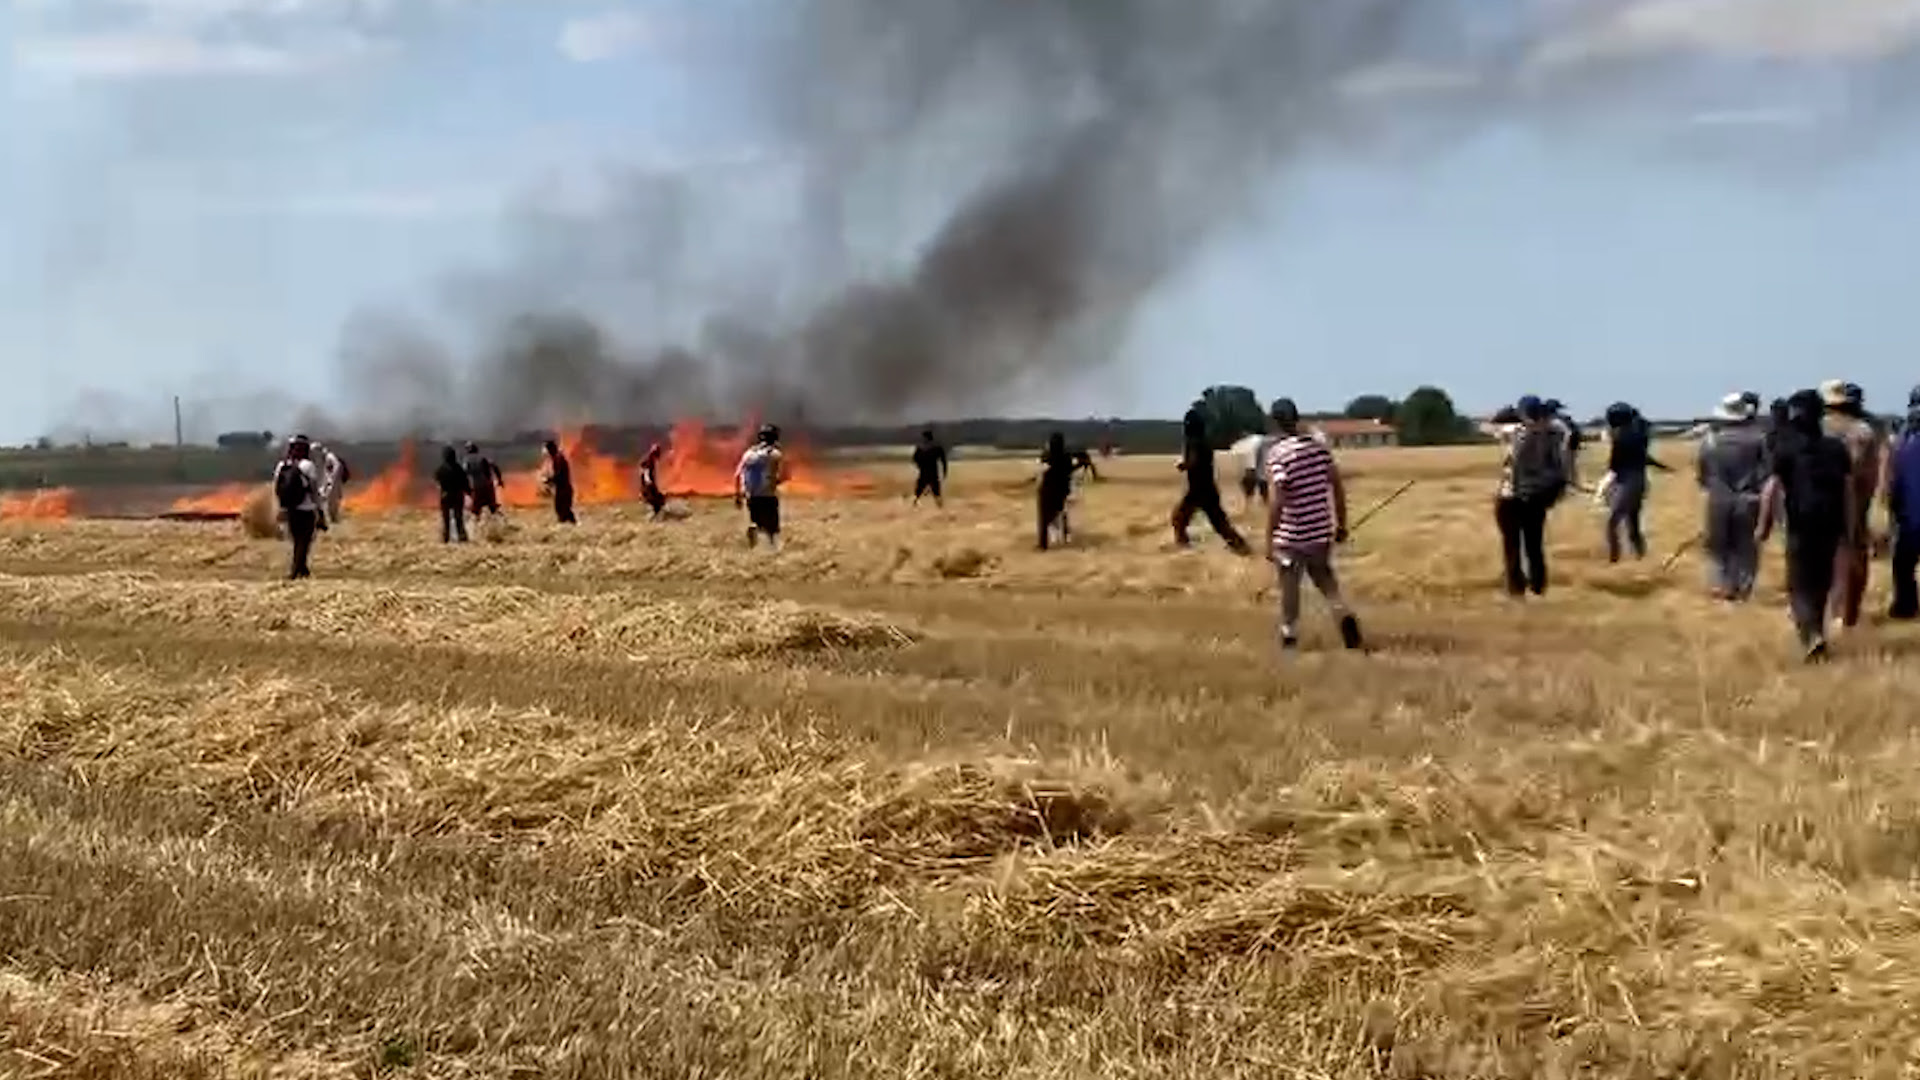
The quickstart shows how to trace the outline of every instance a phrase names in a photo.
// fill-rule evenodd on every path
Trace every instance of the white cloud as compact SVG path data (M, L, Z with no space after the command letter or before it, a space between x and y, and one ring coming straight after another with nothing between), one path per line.
M561 54L578 63L594 63L652 48L660 44L664 29L658 20L630 10L615 10L596 15L567 20L561 27L556 44Z
M29 37L14 42L13 61L21 69L72 78L115 79L211 76L282 76L306 74L337 67L382 52L382 42L353 34L297 47L246 41L217 41L189 34L153 31Z
M1544 46L1531 60L1535 68L1564 67L1599 61L1686 52L1739 59L1830 61L1872 60L1891 56L1920 44L1920 0L1632 0L1605 18Z
M1361 99L1374 99L1410 96L1431 96L1468 91L1480 87L1484 81L1480 73L1466 69L1408 63L1387 63L1360 70L1342 81L1339 90L1345 96Z

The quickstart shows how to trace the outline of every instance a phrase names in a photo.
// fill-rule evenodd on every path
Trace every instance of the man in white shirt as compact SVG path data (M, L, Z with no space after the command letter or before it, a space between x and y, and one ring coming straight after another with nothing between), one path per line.
M756 545L759 534L765 534L771 548L778 549L781 528L779 494L779 487L784 478L784 457L778 444L779 430L775 425L765 425L760 429L756 442L744 451L736 471L736 503L744 503L749 519L746 536L749 547Z
M1228 452L1241 463L1242 469L1240 484L1245 506L1250 507L1256 495L1264 502L1269 498L1269 487L1265 463L1268 449L1272 441L1269 435L1256 433L1247 435L1234 442Z
M328 524L339 520L341 513L347 475L344 463L331 449L321 444L312 444L311 459L319 476L319 504L323 514L319 528L324 529Z
M286 454L276 466L273 478L275 497L285 521L292 548L289 578L294 580L310 578L309 557L321 515L321 478L312 456L312 447L305 435L295 435L288 443Z

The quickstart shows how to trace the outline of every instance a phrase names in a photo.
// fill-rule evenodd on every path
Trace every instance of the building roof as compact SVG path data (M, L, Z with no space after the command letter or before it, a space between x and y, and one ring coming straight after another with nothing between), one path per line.
M1341 418L1317 422L1314 426L1330 437L1346 437L1370 434L1393 434L1396 429L1394 425L1380 421Z

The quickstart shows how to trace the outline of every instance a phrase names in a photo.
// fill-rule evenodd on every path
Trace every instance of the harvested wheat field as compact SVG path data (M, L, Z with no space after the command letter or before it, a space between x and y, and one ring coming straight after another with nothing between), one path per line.
M1570 503L1553 523L1554 591L1522 606L1501 595L1483 451L1348 453L1356 513L1413 477L1419 484L1357 533L1342 565L1371 637L1368 654L1346 654L1314 597L1302 653L1277 654L1265 563L1234 559L1201 526L1195 551L1170 550L1165 521L1179 482L1167 460L1116 460L1076 500L1072 546L1036 553L1023 463L957 461L944 511L882 490L860 498L789 501L787 549L749 552L726 502L655 524L634 508L587 507L569 531L527 512L468 546L443 546L426 515L350 519L321 539L311 583L282 583L285 549L228 525L33 520L0 527L0 1075L64 1077L1284 1077L1862 1077L1912 1075L1920 1054L1920 718L1919 632L1876 624L1840 641L1834 665L1796 663L1772 555L1760 603L1734 611L1705 600L1697 558L1659 565L1694 529L1694 497L1682 478L1656 479L1650 561L1607 566L1594 512Z

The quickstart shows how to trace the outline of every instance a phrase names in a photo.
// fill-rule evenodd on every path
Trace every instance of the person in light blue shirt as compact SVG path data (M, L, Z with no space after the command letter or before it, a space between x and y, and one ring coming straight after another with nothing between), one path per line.
M745 504L749 521L746 533L748 547L755 546L760 536L765 535L771 548L778 548L781 529L779 488L784 478L784 458L779 445L779 428L773 424L760 427L755 442L744 451L736 471L736 505Z

